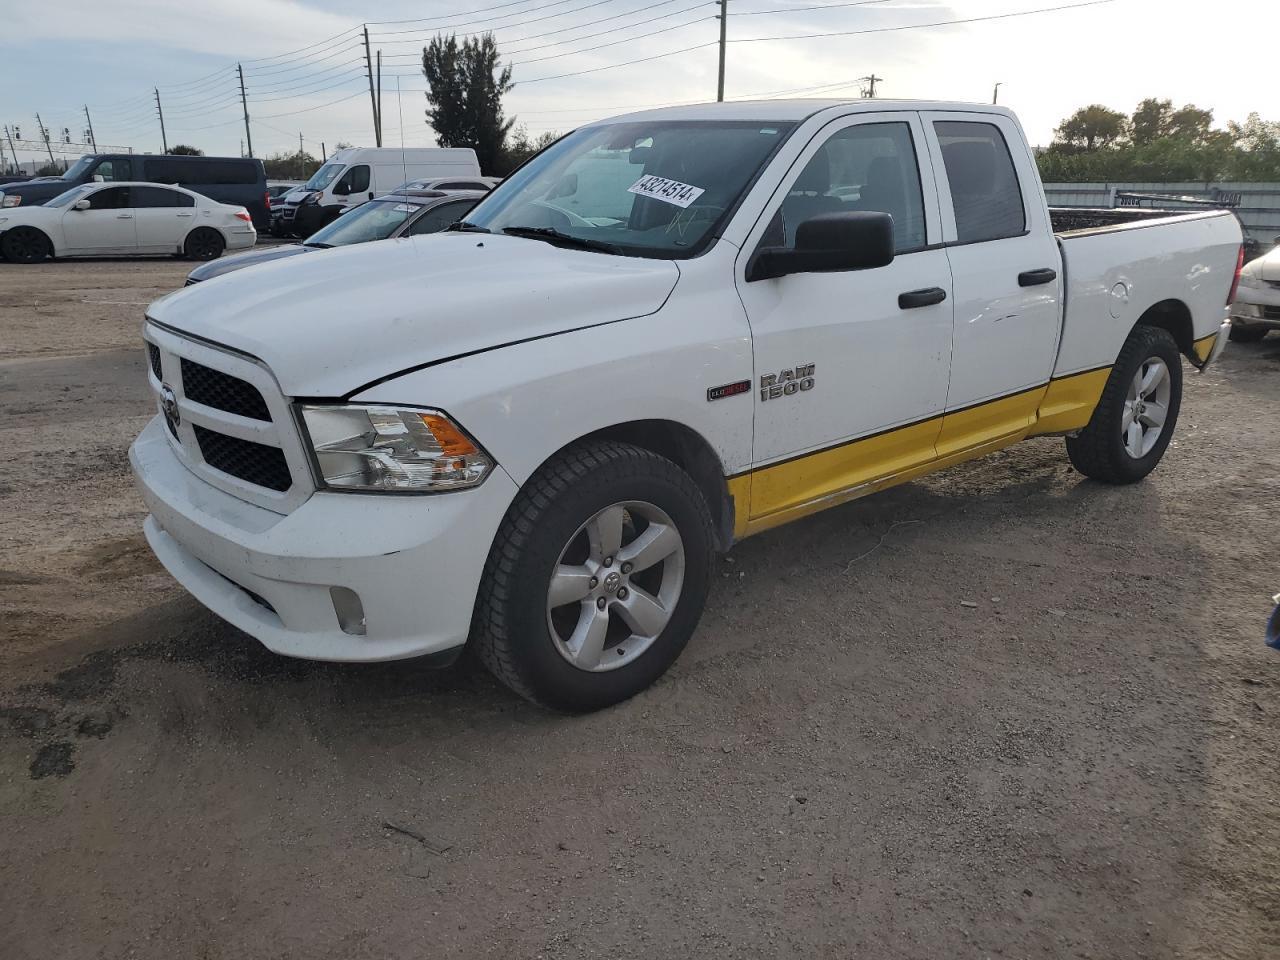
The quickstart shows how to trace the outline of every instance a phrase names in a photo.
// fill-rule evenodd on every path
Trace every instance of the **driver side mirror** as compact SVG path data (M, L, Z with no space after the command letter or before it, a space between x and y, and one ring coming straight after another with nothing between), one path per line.
M751 282L800 273L848 271L870 269L888 265L895 259L893 216L882 212L857 211L822 214L801 222L797 228L794 247L760 247L747 263L745 280Z
M348 196L351 192L351 187L349 182L345 180L338 182L334 187L332 191L335 196Z
M75 202L72 209L79 211L89 210L91 205L89 199L80 199Z

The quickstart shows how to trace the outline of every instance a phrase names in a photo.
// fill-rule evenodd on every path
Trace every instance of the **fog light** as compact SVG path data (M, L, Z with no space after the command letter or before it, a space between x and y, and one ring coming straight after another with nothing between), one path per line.
M334 585L330 590L331 597L337 619L342 630L349 635L362 636L366 635L366 622L362 603L358 595L351 589Z

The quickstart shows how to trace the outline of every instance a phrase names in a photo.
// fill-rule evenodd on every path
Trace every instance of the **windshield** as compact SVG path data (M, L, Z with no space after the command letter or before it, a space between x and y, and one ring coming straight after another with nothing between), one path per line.
M653 120L591 127L576 131L548 148L497 187L467 216L467 223L496 232L534 228L613 247L620 254L663 258L692 256L701 250L794 125L789 123L680 121Z
M338 163L326 163L312 175L305 185L306 190L317 191L324 190L340 173L344 168L346 164Z
M392 201L370 201L349 211L305 240L307 245L339 246L360 243L387 238L414 213L421 208L418 204Z
M68 206L94 189L93 185L86 184L72 188L45 203L45 207L58 208Z
M67 180L75 180L80 179L94 162L96 158L92 156L83 156L62 175L60 179Z

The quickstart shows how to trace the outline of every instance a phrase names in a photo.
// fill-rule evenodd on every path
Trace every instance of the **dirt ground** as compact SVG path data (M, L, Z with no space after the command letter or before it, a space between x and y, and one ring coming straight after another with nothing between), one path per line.
M141 537L142 506L128 476L126 446L150 414L138 333L144 304L180 284L187 265L165 260L0 267L0 956L25 958L372 958L403 957L1276 958L1280 953L1280 655L1261 644L1280 544L1280 337L1230 349L1210 374L1189 378L1178 435L1163 464L1145 484L1117 490L1085 482L1069 468L1060 440L1037 441L744 542L722 561L709 609L687 653L656 687L622 706L580 719L546 714L514 698L473 665L433 672L419 664L323 665L280 659L198 607L156 566Z

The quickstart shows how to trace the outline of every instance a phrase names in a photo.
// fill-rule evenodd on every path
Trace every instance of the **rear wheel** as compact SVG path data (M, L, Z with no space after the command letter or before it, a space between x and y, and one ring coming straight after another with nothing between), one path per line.
M19 263L36 263L42 261L52 254L52 244L44 233L32 227L16 227L0 235L0 252L8 262Z
M1068 454L1072 463L1080 472L1093 479L1114 484L1132 483L1145 477L1160 461L1171 439L1179 412L1182 388L1181 357L1171 334L1157 327L1139 326L1132 332L1122 348L1089 424L1080 434L1066 440Z
M555 709L573 712L594 710L625 700L651 685L677 659L697 625L709 586L713 536L709 511L699 488L677 465L653 452L626 444L603 442L571 449L546 465L527 483L508 512L491 551L477 603L473 645L480 658L497 677L522 696Z
M1233 322L1229 332L1229 339L1234 342L1248 343L1260 341L1269 332L1269 328L1264 326L1242 325Z
M206 227L201 227L191 232L186 239L184 246L184 254L186 258L191 260L206 261L217 259L223 252L225 248L225 242L221 234L216 230Z

